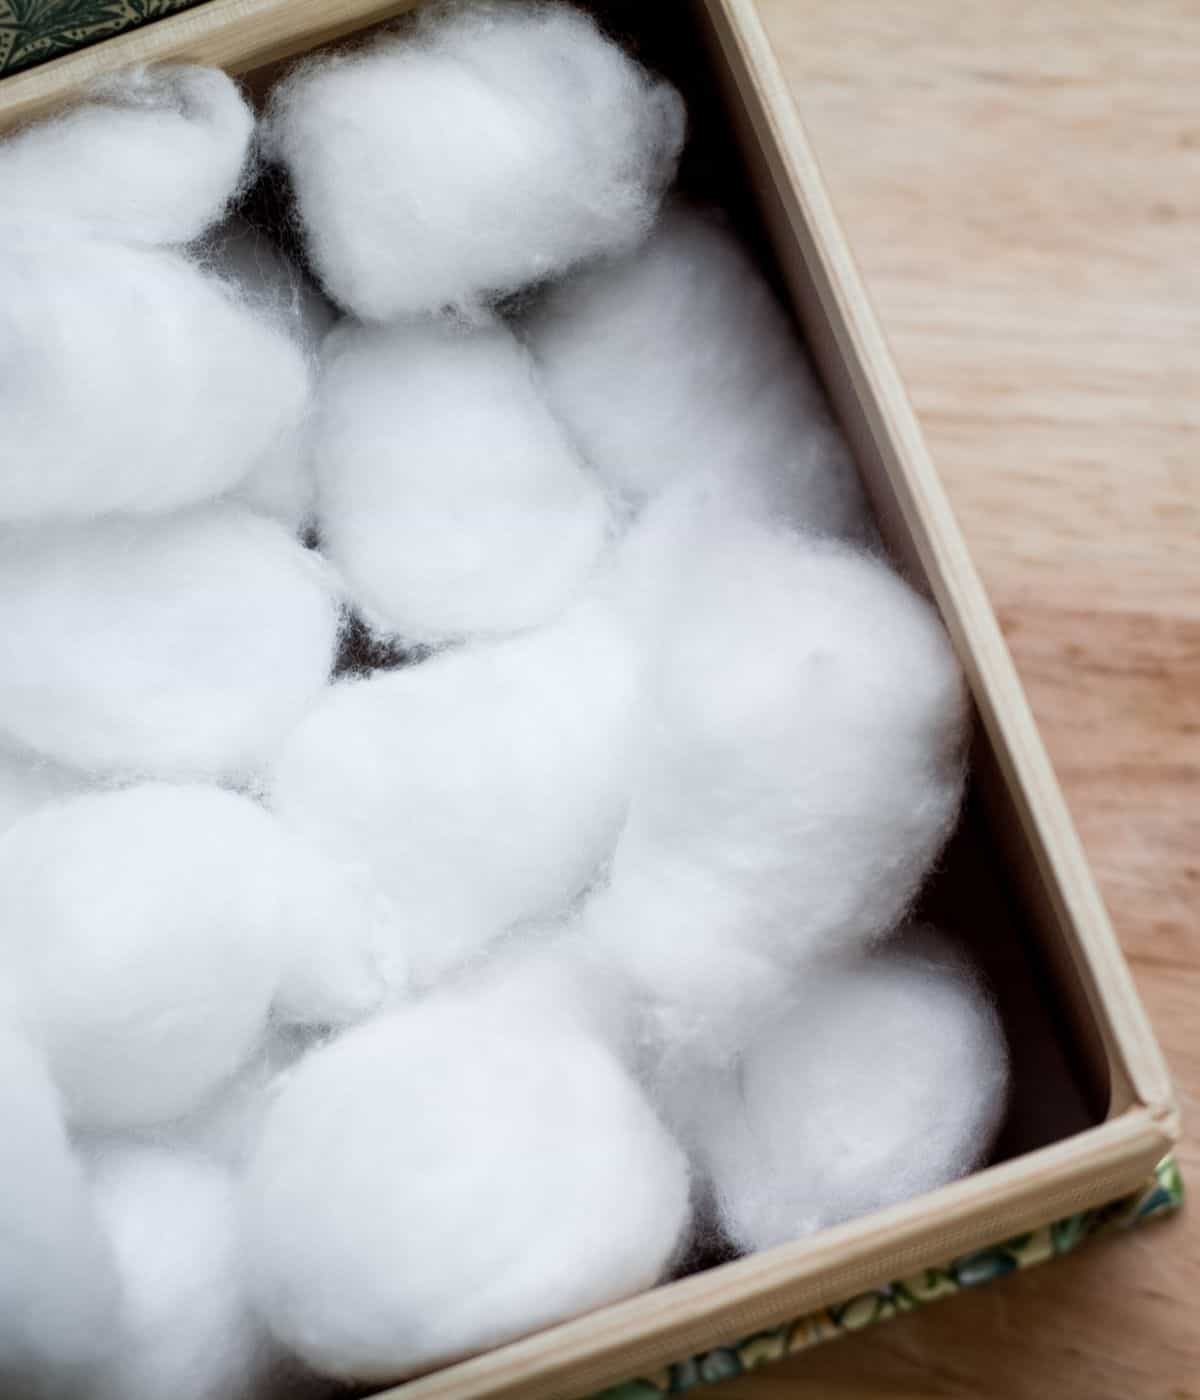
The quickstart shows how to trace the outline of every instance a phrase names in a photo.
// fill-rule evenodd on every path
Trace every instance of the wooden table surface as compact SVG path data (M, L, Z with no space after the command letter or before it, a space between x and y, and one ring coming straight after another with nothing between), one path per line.
M1200 0L760 0L763 14L962 525L996 607L1113 918L1175 1076L1187 1132L1181 1154L1185 1185L1200 1193L1200 429ZM1200 1206L1175 1221L1104 1243L715 1389L713 1400L782 1400L786 1397L1002 1397L1006 1400L1179 1400L1200 1395Z

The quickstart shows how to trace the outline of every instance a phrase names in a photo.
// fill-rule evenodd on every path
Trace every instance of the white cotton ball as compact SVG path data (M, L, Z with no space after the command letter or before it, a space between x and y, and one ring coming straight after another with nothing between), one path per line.
M251 1311L238 1215L239 1195L232 1176L212 1162L151 1148L127 1147L102 1152L94 1163L92 1191L96 1211L113 1249L122 1289L113 1358L92 1381L97 1400L228 1400L251 1395L269 1357L268 1343Z
M644 244L620 260L599 263L552 289L526 326L548 400L603 481L637 503L676 481L701 479L743 509L754 509L817 532L864 538L870 529L864 495L854 463L796 335L772 290L727 228L712 217L677 207L669 212Z
M266 234L242 217L233 217L212 233L205 251L205 267L234 285L250 307L282 326L306 349L315 353L338 319L335 309L305 275Z
M197 1155L216 1162L240 1174L255 1148L262 1122L270 1103L291 1070L324 1037L306 1028L271 1024L260 1048L234 1078L221 1085L194 1110L177 1120L142 1130L137 1137L146 1144Z
M452 306L470 312L495 296L559 274L577 261L632 246L647 231L677 164L686 125L681 99L670 85L647 74L581 13L564 5L480 3L438 7L362 53L303 67L275 91L267 125L266 145L290 170L310 253L321 278L335 299L365 320L383 320Z
M581 892L610 853L625 813L636 715L637 657L628 635L613 609L589 601L549 628L512 639L442 653L418 665L336 685L290 735L270 784L270 804L299 836L348 865L361 864L394 903L394 955L410 961L417 982L429 982L517 922L553 917Z
M671 1102L672 1114L710 1185L722 1227L739 1249L761 1250L911 1198L965 1176L985 1159L1008 1102L1008 1059L1003 1033L993 1006L969 969L944 948L926 941L810 970L797 982L784 1015L754 1030L733 1069L693 1079Z
M280 894L275 870L252 859L272 818L243 796L200 786L145 785L111 793L88 794L42 808L0 837L0 971L23 1021L44 1052L71 1122L84 1127L135 1126L173 1118L193 1107L248 1059L262 1033L280 972Z
M111 520L83 525L10 529L0 537L0 734L89 772L174 776L242 775L273 754L285 733L320 693L332 670L340 622L339 606L322 563L274 522L226 507L153 521Z
M177 244L192 241L217 219L243 183L249 161L255 116L234 82L219 69L192 66L129 70L92 85L92 100L56 118L23 129L0 144L0 184L6 195L0 223L26 221L39 228L61 223L76 225L82 233L138 243Z
M268 318L301 346L307 355L315 358L336 317L332 306L268 238L244 220L235 217L215 232L206 254L208 267L232 284L254 314ZM298 531L310 520L316 504L310 421L307 416L272 442L238 489L238 498Z
M232 290L174 251L134 248L93 240L46 237L37 232L7 236L0 234L0 520L26 522L118 512L143 514L171 511L231 490L280 437L292 431L305 413L311 372L305 354L283 330L237 301Z
M489 1007L517 1022L560 1027L598 1039L624 1061L630 1061L637 1032L635 991L623 969L594 944L576 910L564 919L524 927L494 944L487 953L455 978L452 989L473 996L486 997Z
M284 942L282 972L272 1007L275 1019L285 1025L338 1027L355 1023L378 1010L385 1000L408 990L409 968L400 950L394 947L397 910L358 861L341 863L277 825L279 876L283 902L281 918Z
M84 777L33 754L26 754L0 748L0 834L27 815L48 803L84 790L88 785Z
M691 529L664 530L649 582L658 599L639 599L655 652L646 680L649 738L610 880L586 914L592 934L627 969L641 989L651 1044L717 1059L786 987L791 973L808 959L865 945L896 926L953 827L962 794L968 718L965 688L952 648L934 610L886 566L843 545L701 512ZM653 539L663 523L656 510L643 523Z
M515 630L545 621L562 609L605 545L608 515L602 492L539 397L527 353L501 324L474 331L428 322L386 329L347 327L329 339L321 384L316 446L322 541L362 614L376 630L414 641Z
M0 1392L14 1400L72 1400L83 1392L87 1376L107 1351L116 1309L116 1278L108 1248L93 1216L82 1173L69 1145L57 1096L43 1064L25 1039L6 1026L0 1026L0 1277Z
M390 1380L497 1344L652 1286L668 1267L689 1216L689 1177L683 1155L616 1058L592 1038L556 1024L524 1019L480 997L442 995L351 1032L299 1065L270 1109L247 1180L247 1240L256 1300L275 1337L321 1373L362 1380Z

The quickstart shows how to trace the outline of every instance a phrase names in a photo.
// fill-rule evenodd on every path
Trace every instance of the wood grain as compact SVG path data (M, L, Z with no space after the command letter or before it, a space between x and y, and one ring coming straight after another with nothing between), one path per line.
M1187 1130L1181 1154L1186 1179L1200 1183L1200 1142L1193 1121L1200 1092L1200 108L1200 5L1193 0L1038 0L923 0L760 0L760 7L974 556L995 604L1082 837L1175 1076ZM878 1396L1088 1397L1200 1397L1200 1221L1186 1213L1179 1221L1100 1246L716 1389L729 1400Z

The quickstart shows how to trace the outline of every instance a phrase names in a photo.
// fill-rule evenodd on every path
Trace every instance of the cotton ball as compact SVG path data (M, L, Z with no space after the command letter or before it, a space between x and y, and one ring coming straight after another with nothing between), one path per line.
M270 240L244 220L236 217L216 231L206 254L209 267L232 284L254 314L268 318L299 343L307 355L314 357L335 320L334 309ZM269 445L264 456L254 466L237 491L239 499L299 531L311 518L316 504L310 426L307 416Z
M434 322L387 328L347 327L330 338L322 382L316 446L322 540L362 613L377 631L415 641L514 630L544 621L562 609L603 549L608 516L601 489L584 467L538 394L527 353L499 323L470 333Z
M823 533L865 538L870 530L862 487L846 442L837 427L793 329L770 288L728 229L713 217L675 207L666 215L646 242L623 259L597 264L552 289L526 325L547 397L596 471L613 488L638 503L672 482L700 477L737 504Z
M709 1178L723 1230L743 1250L763 1249L912 1198L964 1176L983 1161L1001 1122L1007 1102L1009 1060L997 1012L969 969L943 946L928 940L811 970L795 986L786 1014L754 1030L735 1068L693 1083L671 1106L701 1171Z
M176 252L30 233L7 236L0 230L0 456L0 520L23 522L84 517L113 512L141 514L170 511L217 496L237 485L280 437L292 431L306 412L310 373L305 353L282 329L239 302L230 289Z
M394 945L397 911L360 862L341 863L278 827L275 833L282 903L281 922L284 939L283 966L273 1005L274 1018L285 1025L340 1027L354 1023L377 1011L384 1001L408 991L409 967ZM260 857L265 864L270 857L265 841Z
M14 1400L70 1400L81 1393L88 1373L106 1352L116 1309L116 1281L111 1257L90 1208L82 1173L69 1145L57 1096L43 1064L28 1042L6 1025L0 1025L0 1192L0 1392Z
M336 685L289 736L270 784L270 804L299 836L350 866L359 861L394 904L394 956L410 964L417 983L428 983L516 923L552 917L584 889L613 848L626 808L636 722L637 654L615 610L590 600L551 627L519 637L445 652L414 666Z
M99 1218L113 1248L121 1284L121 1304L113 1358L94 1380L96 1400L231 1400L251 1394L268 1358L268 1345L250 1309L238 1215L239 1197L233 1178L215 1163L155 1149L130 1147L103 1152L94 1165L93 1198Z
M85 1128L135 1126L165 1120L186 1112L248 1059L263 1031L280 972L279 893L274 871L251 858L271 817L247 799L218 789L194 786L145 785L112 793L87 794L42 808L0 837L0 968L32 1037L42 1046L71 1122Z
M593 936L628 970L640 990L651 1047L716 1060L786 989L791 973L811 958L863 946L896 926L953 827L963 787L968 712L964 685L951 645L933 609L882 564L840 544L701 513L691 530L662 531L672 549L656 559L652 582L665 597L642 604L656 651L646 680L649 737L610 880L586 913ZM653 511L644 526L655 533L663 523Z
M5 210L0 222L27 220L40 229L53 222L77 225L80 232L142 244L178 244L192 241L216 220L241 186L248 164L255 116L234 82L217 68L182 66L132 70L92 85L92 100L57 118L28 127L0 143L0 184L5 192Z
M274 522L227 507L150 522L123 519L41 529L10 529L0 541L0 733L62 762L92 772L183 776L242 775L264 761L325 685L333 667L340 609L321 563Z
M217 275L232 283L252 308L285 327L306 349L315 352L337 320L336 311L304 274L265 233L240 216L235 216L213 232L205 251L205 266Z
M453 984L454 990L486 998L488 1005L516 1022L554 1025L597 1038L622 1060L637 1069L631 1050L637 1033L634 989L622 968L595 946L576 910L566 918L525 927L493 944L485 955L457 976Z
M556 1024L520 1018L480 997L443 995L355 1030L301 1063L271 1106L247 1180L247 1238L256 1301L276 1338L321 1373L361 1380L387 1381L495 1345L654 1285L668 1267L688 1218L689 1184L684 1156L615 1058L592 1038Z
M35 755L18 753L0 748L0 834L23 817L52 801L82 791L87 785L85 778Z
M219 1086L195 1110L176 1120L139 1131L138 1137L144 1144L211 1159L240 1175L255 1147L262 1121L272 1100L293 1067L325 1036L308 1028L271 1025L260 1048L233 1079Z
M629 247L646 233L675 170L686 126L683 105L673 87L643 70L600 32L593 20L566 5L479 3L438 7L418 17L403 36L390 36L363 53L303 67L273 93L265 143L290 171L313 262L333 297L364 320L385 320L450 306L470 312L497 295L557 275L580 260Z

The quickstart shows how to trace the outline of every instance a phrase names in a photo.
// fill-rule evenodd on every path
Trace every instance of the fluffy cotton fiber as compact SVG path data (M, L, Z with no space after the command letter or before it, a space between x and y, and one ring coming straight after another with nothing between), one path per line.
M207 266L232 284L253 314L266 318L297 342L307 356L314 360L336 317L332 307L261 231L242 219L232 219L216 231L206 252ZM249 472L238 490L238 498L298 530L310 520L316 503L309 418L307 414L292 429L279 435Z
M268 148L290 170L312 259L331 296L363 319L382 320L449 307L471 312L494 296L556 275L582 259L631 246L646 232L674 172L684 133L684 106L672 87L651 77L602 34L591 19L568 6L480 3L433 7L403 31L354 56L303 67L274 93L266 137Z
M218 275L233 283L250 306L283 327L309 351L316 352L337 319L335 310L267 234L244 218L234 216L213 232L204 250L205 266Z
M81 233L143 244L183 244L196 238L219 217L240 186L248 166L255 117L233 81L218 69L183 66L133 70L95 84L91 101L55 119L28 127L0 143L0 183L6 195L0 223L29 222L42 234L48 227L65 226Z
M80 775L34 755L18 753L0 748L0 835L19 820L47 803L83 790L88 784Z
M216 496L234 487L280 438L293 431L305 412L310 370L304 353L282 329L238 302L230 289L176 252L47 235L40 230L7 234L0 228L0 495L0 520L27 522L114 512L151 513L171 510Z
M94 1379L88 1394L103 1400L236 1400L251 1394L269 1355L266 1341L251 1312L241 1244L237 1189L232 1176L212 1162L150 1148L124 1147L102 1152L93 1166L93 1203L113 1251L121 1286L121 1304L110 1362Z
M26 1040L6 1024L0 1026L0 1294L0 1392L21 1400L71 1400L83 1393L86 1379L107 1351L116 1310L116 1280L112 1259L91 1210L81 1170L71 1151L56 1094L42 1062Z
M363 1380L389 1380L496 1344L654 1285L670 1261L688 1218L688 1174L683 1155L616 1059L593 1039L552 1024L513 1018L479 998L443 996L356 1030L304 1061L284 1087L268 1115L248 1176L246 1221L256 1300L275 1336L321 1373Z
M865 538L869 528L862 488L848 446L835 425L793 328L743 248L717 218L677 207L667 214L645 244L622 259L597 264L553 288L526 327L549 403L567 425L592 466L609 485L637 504L673 481L701 479L740 510L755 509L821 533Z
M262 1032L281 969L280 894L276 869L255 860L271 818L247 799L220 790L194 786L147 785L113 793L84 795L44 807L0 837L0 967L21 1019L44 1051L72 1122L85 1127L118 1127L153 1123L184 1113L247 1060Z
M968 713L963 682L950 645L933 609L884 565L839 544L703 513L672 531L660 515L677 503L668 500L639 527L662 538L649 581L659 598L640 601L657 649L648 680L649 741L616 857L610 883L588 911L589 927L642 987L652 1045L719 1060L764 1007L786 994L791 972L811 958L862 946L896 926L951 829L960 801ZM646 541L633 539L628 556L638 558Z
M428 982L518 921L550 917L581 892L614 845L628 797L637 687L637 655L613 610L589 601L551 627L510 640L444 652L418 665L335 686L290 735L271 783L270 801L285 823L315 847L352 866L361 862L395 906L395 953L411 963L418 982Z
M333 860L272 822L272 833L261 842L257 856L264 865L273 853L281 899L285 948L280 981L273 1004L274 1019L283 1025L340 1027L354 1023L377 1010L386 998L407 992L410 968L395 944L396 909L362 866Z
M179 1119L141 1130L135 1139L143 1144L208 1159L240 1175L255 1147L265 1113L291 1068L325 1036L310 1029L270 1024L260 1049L237 1075L208 1096L197 1109Z
M427 322L388 329L349 327L330 337L322 381L316 446L322 539L363 615L377 630L424 642L464 634L504 632L542 622L561 610L601 551L606 535L606 508L600 486L582 464L538 394L527 353L500 324L474 331Z
M967 1174L983 1161L1003 1116L1008 1090L1007 1052L996 1012L970 970L940 942L925 937L897 948L812 970L797 983L785 1013L754 1031L739 1057L736 1070L690 1080L686 1096L673 1099L671 1110L711 1186L722 1227L739 1249L761 1250L919 1195Z
M153 522L114 520L75 526L9 529L0 539L0 734L85 771L163 776L244 774L274 752L283 733L318 695L330 675L339 625L339 607L320 561L275 523L234 509L213 509Z
M247 1061L263 1037L268 1006L279 1024L345 1025L379 1008L385 990L374 941L388 925L376 894L289 837L270 814L242 795L200 785L152 784L67 799L43 808L0 836L0 968L26 1024L45 1048L73 1122L97 1128L162 1123L199 1108L208 1112L214 1092ZM404 990L403 967L392 962L392 991Z

